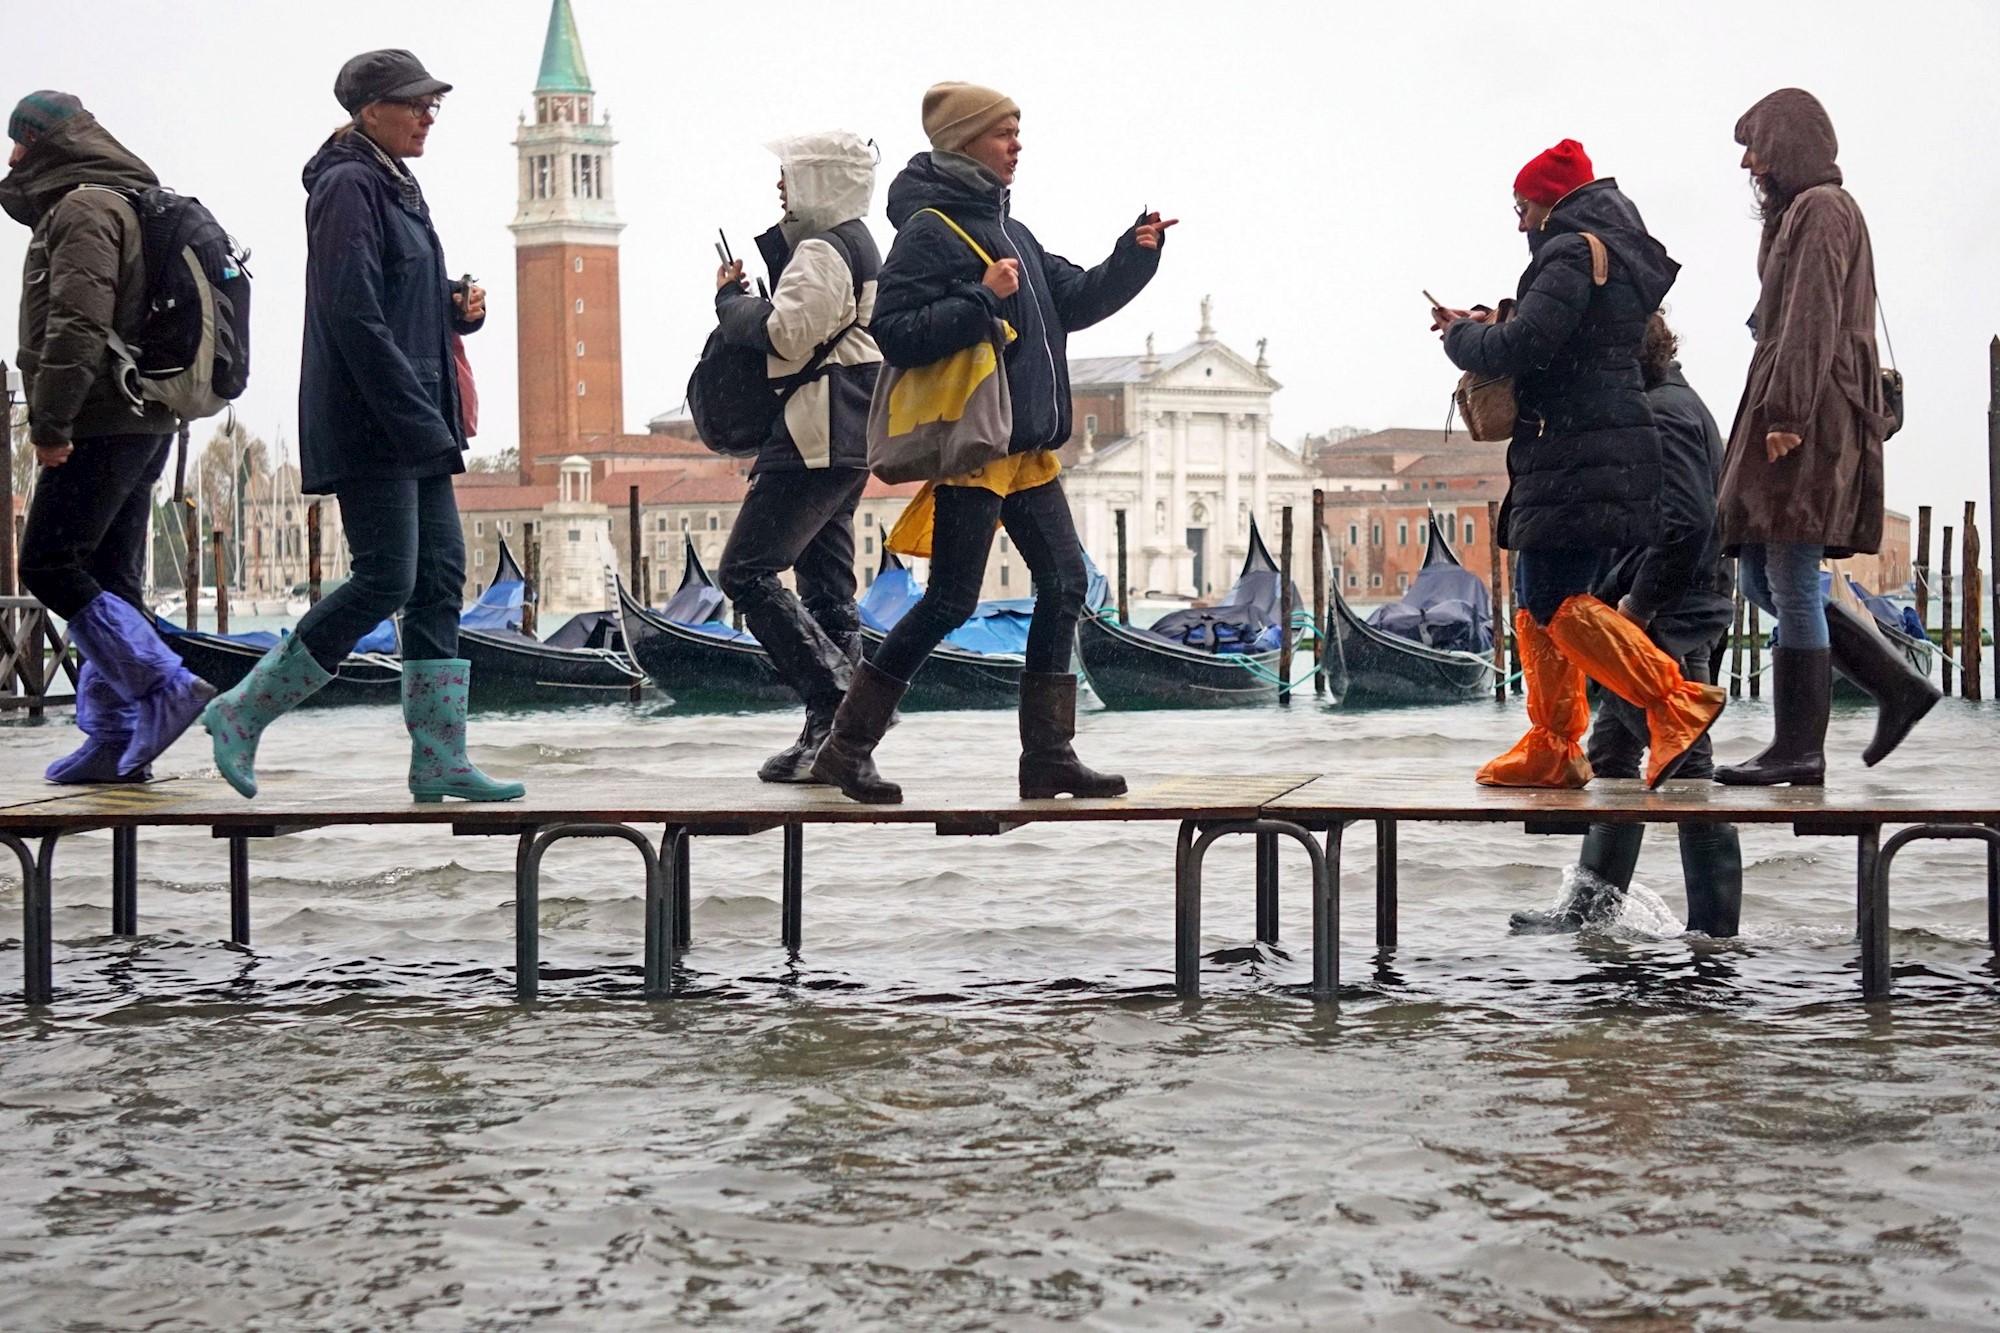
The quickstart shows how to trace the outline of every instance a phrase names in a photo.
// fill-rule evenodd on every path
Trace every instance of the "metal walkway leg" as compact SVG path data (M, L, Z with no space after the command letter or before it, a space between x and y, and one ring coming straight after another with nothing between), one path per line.
M802 946L803 850L803 825L794 823L782 826L783 850L781 901L781 931L782 943L789 956L797 958Z
M1312 870L1314 912L1314 976L1312 992L1316 999L1333 998L1338 988L1338 918L1337 883L1329 879L1327 858L1311 835L1301 826L1280 820L1262 819L1224 822L1201 827L1193 820L1182 823L1176 850L1176 990L1189 999L1199 994L1201 866L1206 852L1217 839L1232 834L1271 835L1292 838L1306 848Z
M675 917L676 923L675 950L685 950L691 946L691 879L690 868L691 836L684 827L671 830L674 835L673 867L672 878L676 900Z
M1376 942L1379 949L1392 949L1396 947L1398 934L1398 825L1396 819L1376 819Z
M1995 914L2000 911L2000 900L1996 899L1995 857L2000 854L2000 828L1976 825L1917 825L1898 832L1884 843L1879 841L1879 827L1860 835L1860 884L1858 920L1864 1000L1888 998L1893 987L1888 947L1888 909L1890 876L1895 856L1910 842L1921 840L1980 840L1986 843L1988 856L1988 923L1990 944L2000 930Z
M1275 944L1279 941L1279 891L1280 887L1277 834L1260 833L1255 836L1256 861L1255 918L1255 937L1260 943Z
M137 870L138 832L137 826L112 829L112 878L111 933L115 936L135 936L138 932Z
M251 939L249 888L249 840L246 835L232 834L229 839L230 940L234 944L247 947Z
M53 998L52 963L52 869L54 852L61 834L52 832L42 837L39 856L32 852L21 838L11 833L0 832L0 844L14 851L23 874L23 1003L32 1006L49 1004Z
M610 837L628 841L641 852L646 874L644 959L645 973L644 992L647 998L670 998L673 992L678 930L677 899L658 855L644 834L626 825L582 823L549 826L524 832L517 856L517 999L533 1000L538 992L538 914L539 894L540 863L548 848L559 840L584 837ZM532 969L526 965L530 953L534 954Z

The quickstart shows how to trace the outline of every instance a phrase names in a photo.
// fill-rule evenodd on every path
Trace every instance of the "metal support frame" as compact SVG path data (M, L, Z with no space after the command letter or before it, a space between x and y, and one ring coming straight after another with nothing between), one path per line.
M112 877L111 932L114 936L131 937L138 933L138 900L137 896L138 862L138 830L136 825L112 829Z
M1339 977L1337 872L1339 833L1337 828L1328 835L1328 849L1325 853L1305 828L1283 820L1254 819L1209 823L1193 820L1182 821L1177 841L1175 859L1176 909L1176 992L1186 998L1198 997L1200 986L1201 869L1208 848L1219 838L1235 833L1272 838L1273 895L1275 899L1275 838L1283 836L1296 840L1307 849L1313 880L1313 997L1330 1000L1337 994Z
M249 834L228 833L228 864L230 903L230 943L244 947L249 947L251 932L249 890Z
M1264 832L1255 835L1256 860L1255 937L1258 942L1275 945L1279 940L1279 888L1278 835Z
M1379 949L1394 949L1398 941L1398 912L1399 890L1398 857L1398 825L1395 819L1380 818L1375 821L1376 835L1376 942Z
M50 1004L53 1000L52 881L53 856L62 831L52 831L42 835L39 854L32 852L22 838L10 832L0 832L0 843L14 851L23 873L23 1002L30 1006Z
M781 941L789 956L796 958L802 949L803 871L803 824L791 823L782 826L783 848L781 903Z
M522 1002L536 1000L539 988L539 896L541 862L549 847L560 840L589 837L619 838L633 844L642 855L646 876L644 948L645 978L644 994L650 999L672 998L680 934L680 899L669 868L674 859L656 854L647 836L624 824L579 823L537 827L522 831L517 849L516 876L516 996Z
M1918 825L1901 830L1882 843L1879 827L1859 834L1857 926L1860 943L1863 996L1867 1000L1887 999L1893 987L1889 949L1889 886L1894 857L1903 847L1917 840L1981 840L1987 845L1987 910L1989 947L2000 953L2000 829L1982 825Z

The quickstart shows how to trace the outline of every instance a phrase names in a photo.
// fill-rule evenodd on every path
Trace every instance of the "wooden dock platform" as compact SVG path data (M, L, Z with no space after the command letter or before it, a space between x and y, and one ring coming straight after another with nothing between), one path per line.
M218 780L178 779L137 786L62 788L44 785L0 791L0 842L15 851L24 875L24 1000L33 1005L52 1001L51 886L54 854L62 837L92 829L113 831L113 933L137 933L137 832L146 827L205 827L230 842L231 940L250 940L250 841L316 828L350 825L444 825L460 836L514 836L516 857L517 996L532 1000L539 991L539 865L548 846L571 837L612 837L634 845L644 872L646 991L652 997L671 997L688 938L688 843L693 838L784 831L781 945L796 954L803 937L803 829L809 825L929 825L943 835L994 836L1033 823L1175 823L1176 985L1184 996L1198 994L1202 861L1213 841L1239 833L1257 839L1256 932L1259 941L1277 941L1278 841L1288 838L1305 847L1311 867L1313 995L1330 1001L1339 990L1339 867L1347 830L1361 822L1374 826L1376 945L1388 949L1397 941L1396 832L1402 822L1522 823L1528 833L1579 834L1593 821L1675 824L1692 820L1791 826L1797 834L1853 837L1857 843L1856 898L1863 995L1874 1000L1889 994L1888 907L1891 867L1899 848L1918 838L1974 839L1987 843L1988 942L2000 952L2000 781L1923 794L1872 776L1824 788L1729 788L1702 781L1676 782L1650 792L1636 781L1600 780L1577 792L1482 788L1465 775L1417 778L1360 771L1341 774L1173 775L1135 781L1133 793L1116 799L1029 801L995 798L996 780L911 783L900 806L860 806L828 788L769 785L747 778L671 789L658 784L569 785L503 804L417 804L396 793L331 792L315 784L275 782L247 802Z

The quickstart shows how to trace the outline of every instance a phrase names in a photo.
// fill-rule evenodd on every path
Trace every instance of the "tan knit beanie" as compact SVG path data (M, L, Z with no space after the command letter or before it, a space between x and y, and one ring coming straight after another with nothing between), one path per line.
M926 90L922 104L922 123L934 150L960 152L1006 117L1020 115L1020 109L1012 99L993 89L961 82L941 82Z

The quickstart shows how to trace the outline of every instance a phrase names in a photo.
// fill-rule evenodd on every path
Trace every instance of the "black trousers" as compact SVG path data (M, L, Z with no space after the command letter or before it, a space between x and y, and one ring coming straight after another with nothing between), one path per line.
M1590 593L1602 577L1607 563L1607 552L1598 548L1527 549L1519 554L1519 605L1528 611L1538 625L1546 626L1561 605L1572 596Z
M349 578L301 617L295 632L321 667L331 672L379 622L401 611L402 656L408 661L447 660L458 657L458 631L465 573L465 551L451 475L414 479L372 479L341 482L336 489L344 532L352 557Z
M154 487L173 444L169 435L118 435L74 440L71 456L59 466L39 470L22 543L18 568L23 586L58 616L70 620L102 592L109 592L145 611L144 575Z
M825 468L755 474L724 549L717 575L721 588L747 619L786 594L778 575L792 568L802 603L831 639L858 632L853 517L869 474L864 470Z
M874 661L879 670L907 682L937 644L966 621L977 605L997 520L1021 553L1031 572L1036 599L1026 646L1026 669L1032 673L1070 673L1076 628L1084 609L1088 585L1082 550L1060 479L1003 497L981 487L952 485L936 487L936 511L929 581L923 598L891 631Z
M1650 740L1646 712L1605 689L1598 699L1593 723L1585 749L1594 775L1609 778L1636 778L1642 775L1642 758ZM1715 768L1709 735L1704 734L1689 751L1689 756L1676 776L1682 778L1712 778ZM1705 645L1678 659L1684 677L1692 683L1711 683L1709 650Z

